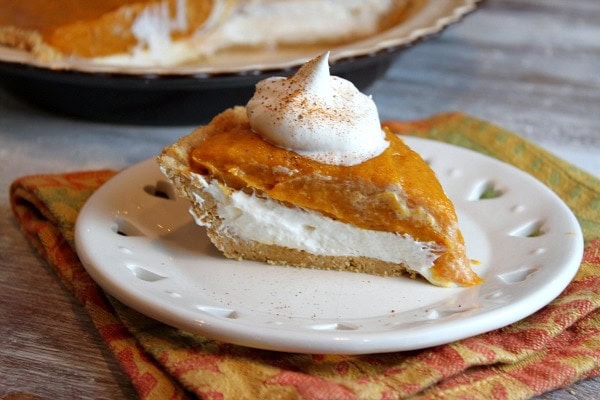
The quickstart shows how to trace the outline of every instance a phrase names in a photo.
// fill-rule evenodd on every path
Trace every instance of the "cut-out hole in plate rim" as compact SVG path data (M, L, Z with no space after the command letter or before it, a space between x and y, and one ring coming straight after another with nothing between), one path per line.
M176 195L175 191L173 187L170 183L165 180L166 179L157 180L155 184L148 184L144 186L144 191L150 195L158 198L169 199L175 199Z
M485 200L494 199L502 196L505 190L498 187L496 183L491 180L487 180L482 182L478 182L474 187L472 191L469 196L469 199L474 201L479 200Z
M517 237L529 238L533 238L541 236L545 234L544 221L538 220L530 221L523 223L519 226L511 231L509 235Z
M111 228L113 232L121 236L127 237L144 236L140 229L138 229L136 225L127 219L126 218L118 217L114 222Z
M77 252L91 277L109 293L136 310L165 323L202 336L242 345L272 350L312 353L363 354L417 349L446 343L501 327L530 315L556 297L572 279L579 266L583 250L581 230L574 215L556 195L537 180L517 169L486 156L454 146L429 140L405 137L406 143L419 153L436 155L432 167L455 205L470 258L480 261L473 267L485 280L482 285L472 288L439 288L418 279L377 277L369 275L274 266L256 262L228 260L215 251L208 240L204 229L194 225L185 201L158 201L140 188L165 180L152 159L122 171L92 195L80 213L75 234ZM503 182L510 190L491 201L473 201L468 198L477 182ZM121 215L120 225L143 226L145 235L130 237L115 234L115 215ZM508 235L523 226L542 228L543 235L534 238ZM169 234L144 222L150 218L154 221L169 221ZM459 177L444 173L453 169L462 171ZM515 203L522 206L520 212L514 212ZM130 269L125 265L133 265L143 269Z

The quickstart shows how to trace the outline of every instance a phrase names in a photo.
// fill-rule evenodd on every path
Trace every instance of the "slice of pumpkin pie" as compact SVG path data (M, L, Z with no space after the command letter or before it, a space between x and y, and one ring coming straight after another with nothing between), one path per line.
M190 200L192 214L198 224L205 226L212 243L229 258L256 260L274 264L343 271L352 271L385 276L419 275L438 286L468 286L478 284L481 280L471 269L454 208L430 167L399 138L380 125L376 107L371 98L359 92L350 82L329 74L328 55L324 54L306 64L291 78L270 78L257 84L255 95L246 106L229 109L218 115L209 123L165 149L158 158L161 168L180 194Z

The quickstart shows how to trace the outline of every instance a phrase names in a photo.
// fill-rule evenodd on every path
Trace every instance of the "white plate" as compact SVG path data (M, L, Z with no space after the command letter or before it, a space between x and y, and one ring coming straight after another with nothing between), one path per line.
M252 347L291 352L360 354L418 349L446 343L501 327L528 316L554 299L567 285L577 271L583 252L583 238L578 222L567 206L550 190L532 177L513 167L469 150L430 140L407 138L407 143L421 154L432 166L456 207L469 255L481 263L475 270L486 280L481 286L470 288L439 288L420 280L378 277L364 274L304 269L225 259L208 241L203 228L196 226L188 212L188 201L173 198L172 190L152 160L145 161L122 172L101 187L89 200L81 211L76 227L77 252L92 278L108 292L127 305L164 323L207 337ZM490 199L480 199L480 194L489 186L500 192L500 196ZM155 186L168 194L170 199L153 195Z

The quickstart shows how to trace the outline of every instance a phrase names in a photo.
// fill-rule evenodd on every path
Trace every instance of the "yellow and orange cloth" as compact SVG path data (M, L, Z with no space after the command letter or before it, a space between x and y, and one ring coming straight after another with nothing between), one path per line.
M600 374L600 180L562 161L518 136L491 124L459 113L438 115L425 120L410 122L388 122L389 126L398 133L434 139L469 148L512 164L536 177L559 195L575 213L584 230L585 253L577 276L557 299L533 315L504 328L442 346L416 351L357 356L284 353L247 348L192 335L143 316L107 295L90 277L82 266L73 248L73 229L78 212L89 196L116 173L109 170L23 177L13 182L10 192L13 212L24 233L68 289L81 303L142 399L182 399L194 396L205 399L396 399L400 398L427 399L465 398L472 399L523 399Z

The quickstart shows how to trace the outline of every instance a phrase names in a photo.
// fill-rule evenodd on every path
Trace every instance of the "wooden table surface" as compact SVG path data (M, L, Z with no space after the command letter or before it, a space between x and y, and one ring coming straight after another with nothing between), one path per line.
M382 118L413 119L444 111L459 110L496 123L517 132L594 175L600 175L600 0L486 0L478 11L440 35L402 53L385 76L368 90L378 104ZM97 168L122 168L154 155L164 146L189 131L189 127L149 127L102 124L70 119L35 109L0 90L0 398L11 393L29 393L45 398L135 398L135 393L79 304L70 295L22 236L12 217L8 202L8 186L18 176L43 172L57 172ZM540 399L599 399L600 379L589 379L567 388L542 395Z

